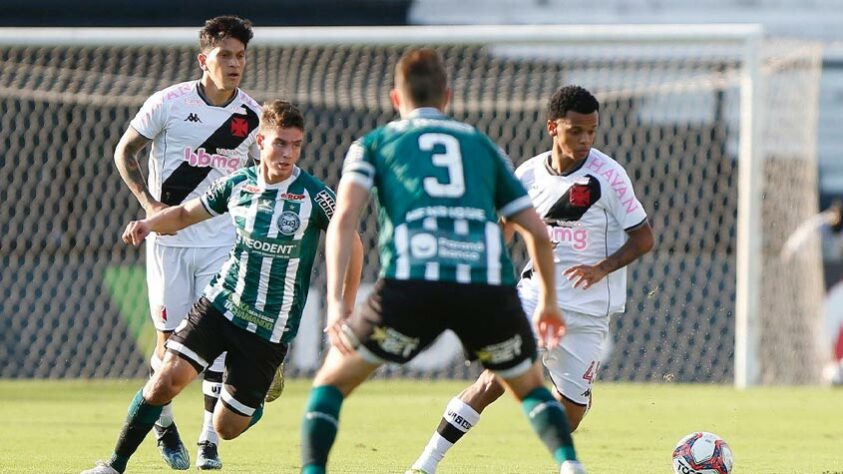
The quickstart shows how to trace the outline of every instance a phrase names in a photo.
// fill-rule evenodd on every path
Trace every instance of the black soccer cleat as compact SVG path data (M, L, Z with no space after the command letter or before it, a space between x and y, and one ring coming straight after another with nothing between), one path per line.
M159 450L162 457L170 468L176 470L186 470L190 468L190 464L189 453L181 440L177 428L174 422L169 427L162 427L156 424L154 427Z
M197 456L196 465L197 469L202 470L218 470L222 468L222 462L219 457L217 444L208 441L205 441L198 443L199 448Z

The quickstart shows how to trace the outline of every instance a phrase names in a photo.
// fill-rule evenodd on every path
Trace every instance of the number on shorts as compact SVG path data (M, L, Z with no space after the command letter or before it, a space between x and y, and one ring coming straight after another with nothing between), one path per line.
M583 375L582 378L587 381L591 384L593 383L600 365L600 361L592 361Z

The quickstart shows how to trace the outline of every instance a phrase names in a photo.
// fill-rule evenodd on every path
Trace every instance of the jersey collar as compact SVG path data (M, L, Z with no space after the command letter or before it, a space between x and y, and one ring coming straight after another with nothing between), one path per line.
M213 107L226 108L238 97L240 92L239 88L235 90L235 92L229 100L223 104L218 106L211 103L205 94L204 90L201 84L201 81L197 80L196 83L196 91L200 98L204 101L206 105Z
M576 166L572 169L562 173L557 172L551 165L552 156L552 152L548 152L546 157L544 161L544 165L546 170L550 175L557 176L569 176L574 173L580 170L586 163L590 159L591 155L591 151L589 151L589 155L584 159Z
M433 107L421 107L413 110L406 118L447 118L444 114L437 109Z
M259 188L264 190L271 189L279 189L287 186L294 181L299 177L301 171L299 167L295 166L294 165L291 175L286 179L280 182L272 184L266 183L263 178L259 170L257 174L257 183Z

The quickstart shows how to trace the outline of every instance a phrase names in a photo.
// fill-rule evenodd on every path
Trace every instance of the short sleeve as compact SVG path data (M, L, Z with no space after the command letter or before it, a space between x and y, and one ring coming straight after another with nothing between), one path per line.
M512 161L502 149L489 140L489 144L493 150L496 176L495 204L500 215L505 218L513 215L527 208L532 207L530 198L521 182L514 174Z
M231 176L221 178L213 183L207 191L200 196L200 201L205 208L211 215L215 216L223 214L228 211L228 203L233 187L233 182L232 177L237 175L229 175Z
M148 98L130 123L131 127L148 139L152 140L166 127L166 107L164 101L164 95L163 91L159 91Z
M334 213L336 204L336 194L329 188L325 187L316 194L313 199L316 204L319 227L324 230L327 230L328 225Z
M373 155L369 152L364 139L361 139L354 142L350 147L345 157L342 170L342 180L347 180L358 184L368 189L373 188L376 171Z
M639 226L645 222L647 218L647 214L642 205L636 196L630 179L625 171L618 165L612 186L607 190L610 195L609 204L610 212L619 224L625 230L630 230Z

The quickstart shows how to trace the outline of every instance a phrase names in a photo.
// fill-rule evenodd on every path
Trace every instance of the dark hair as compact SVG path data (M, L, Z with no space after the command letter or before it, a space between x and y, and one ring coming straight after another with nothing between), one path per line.
M275 100L263 104L260 122L260 128L264 129L272 127L277 128L297 128L304 131L304 117L298 108L291 103L281 100Z
M571 111L584 114L589 114L593 112L599 111L599 102L589 91L579 86L571 85L562 87L552 96L548 105L548 120L555 120L564 117L568 111Z
M447 75L441 56L432 48L422 48L409 51L402 55L395 67L395 85L405 93L416 107L429 106L440 106L442 101L445 97L447 89Z
M207 20L204 27L199 31L199 40L200 50L204 52L217 46L227 38L231 38L241 41L246 47L253 37L252 24L249 20L243 19L236 16L227 15L225 16L220 16Z

